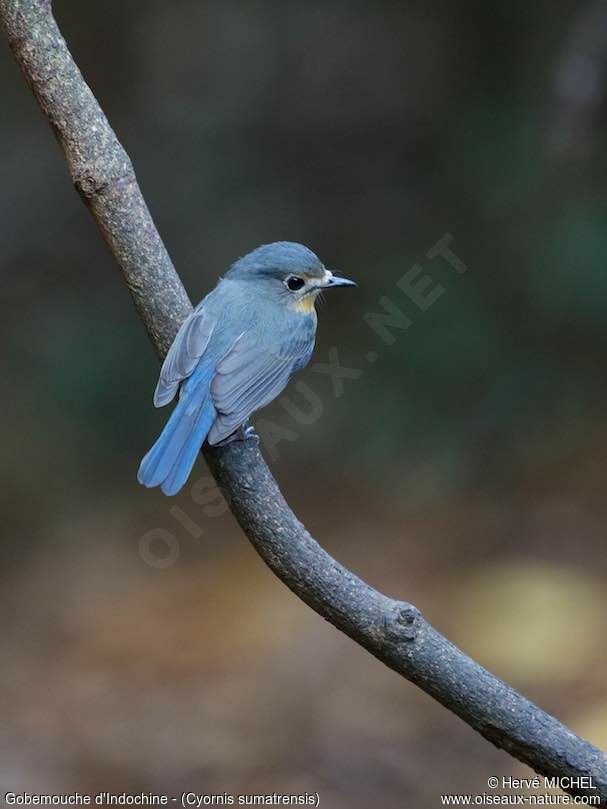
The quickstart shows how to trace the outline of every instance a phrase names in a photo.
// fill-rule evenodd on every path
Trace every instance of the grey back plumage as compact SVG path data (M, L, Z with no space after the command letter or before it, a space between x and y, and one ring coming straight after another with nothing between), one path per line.
M297 336L289 334L278 349L269 345L268 341L251 339L246 332L242 334L216 368L216 374L211 385L211 393L218 415L208 437L209 444L216 444L228 437L256 411L272 401L285 387L300 361L306 365L315 343L313 333L303 331Z
M172 401L180 385L193 371L206 349L211 338L215 324L202 306L194 312L183 324L168 352L163 364L154 396L154 407L161 407Z

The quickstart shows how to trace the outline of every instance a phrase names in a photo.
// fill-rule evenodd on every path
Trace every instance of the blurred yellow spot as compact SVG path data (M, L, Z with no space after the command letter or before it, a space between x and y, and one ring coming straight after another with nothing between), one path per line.
M565 567L533 562L484 566L455 585L453 604L451 635L455 642L498 676L538 683L553 683L566 681L574 677L602 654L602 643L607 627L607 597L605 591L591 575Z

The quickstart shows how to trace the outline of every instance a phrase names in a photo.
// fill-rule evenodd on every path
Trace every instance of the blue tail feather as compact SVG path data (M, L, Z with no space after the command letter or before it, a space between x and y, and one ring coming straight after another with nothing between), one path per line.
M216 411L209 393L210 375L203 373L193 376L185 386L181 397L157 441L142 460L139 468L138 477L139 482L147 487L161 486L164 493L168 495L176 494L187 480L202 445L216 417Z
M165 495L174 495L180 490L187 480L194 465L201 447L216 417L216 411L211 400L207 400L196 417L191 431L174 463L170 472L161 485L161 489Z

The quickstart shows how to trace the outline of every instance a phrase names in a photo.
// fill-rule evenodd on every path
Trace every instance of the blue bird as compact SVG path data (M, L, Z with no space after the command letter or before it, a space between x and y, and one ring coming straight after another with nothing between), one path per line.
M311 250L300 244L289 242L277 242L261 246L234 263L212 292L202 300L182 325L164 361L154 396L154 406L160 407L170 403L178 393L178 401L160 436L140 464L137 480L147 487L160 486L165 495L174 495L184 486L205 439L211 446L248 436L246 424L252 414L272 401L286 386L291 375L307 365L313 351L317 324L315 301L321 289L355 285L353 281L332 275Z

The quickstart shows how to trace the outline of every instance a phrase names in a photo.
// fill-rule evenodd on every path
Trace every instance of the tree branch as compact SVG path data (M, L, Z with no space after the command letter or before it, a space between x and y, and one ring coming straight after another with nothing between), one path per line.
M222 448L206 449L204 454L237 520L263 560L290 589L319 614L391 668L413 682L493 743L542 774L575 779L592 777L595 789L586 789L587 784L574 781L567 791L577 794L597 795L607 804L607 757L462 653L427 623L413 605L383 596L338 563L317 544L289 508L255 444L240 441ZM53 18L50 0L0 0L0 17L16 59L64 151L72 179L121 268L139 314L159 355L163 356L191 306L141 195L130 161L73 60Z

